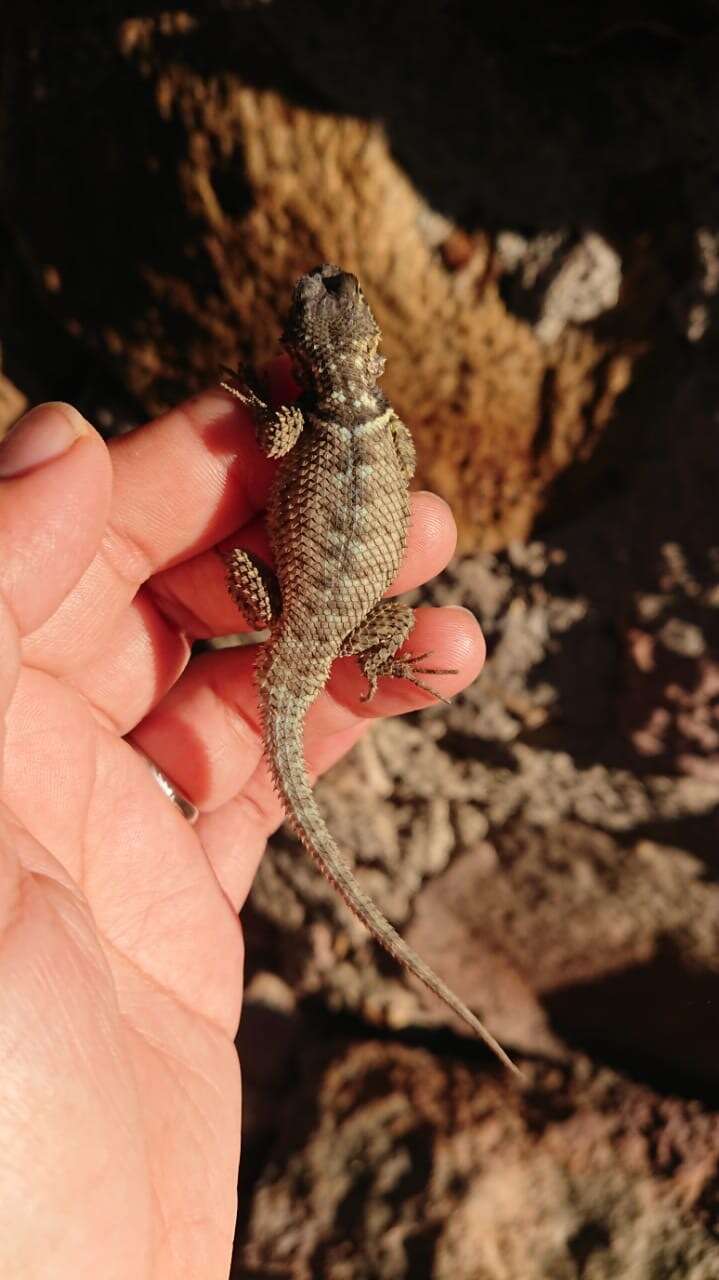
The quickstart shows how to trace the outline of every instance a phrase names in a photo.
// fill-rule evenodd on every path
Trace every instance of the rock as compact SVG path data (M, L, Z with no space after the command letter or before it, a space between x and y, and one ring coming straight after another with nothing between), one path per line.
M558 1068L527 1061L525 1089L467 1063L398 1045L369 1042L306 1052L296 1087L285 1096L270 1157L255 1189L232 1275L279 1276L300 1280L418 1279L487 1280L646 1280L660 1275L692 1280L713 1280L719 1267L716 1164L719 1147L719 1117L715 1111L676 1097L662 1097L580 1057Z
M606 213L632 179L634 168L681 162L692 175L698 162L676 108L667 121L666 154L636 158L623 140L620 109L651 150L657 146L654 113L649 131L620 75L623 67L648 95L656 93L654 61L618 47L616 70L586 45L595 91L618 122L610 152L589 158L577 141L576 111L584 110L570 62L559 60L552 73L553 92L567 104L569 124L546 123L544 73L534 37L525 50L524 95L515 93L492 33L478 20L476 40L464 38L455 26L398 6L377 50L375 29L353 4L329 26L318 11L309 44L307 22L282 3L211 6L207 13L178 12L129 17L115 0L80 39L70 24L39 50L19 26L14 57L31 70L16 81L18 129L37 129L44 142L10 167L13 204L47 304L81 346L118 372L132 401L153 412L216 378L218 363L272 356L293 279L319 260L335 260L359 274L383 330L387 392L416 435L419 484L439 490L454 506L462 547L496 548L526 537L566 473L568 492L582 491L591 458L601 471L638 424L624 393L638 378L656 411L663 401L652 367L663 359L660 339L666 311L679 305L676 284L664 264L666 229L648 239ZM711 331L712 247L706 238L677 324L697 326L697 307L705 307L704 333ZM385 78L394 56L396 66L409 60L433 119L407 89L406 74ZM458 74L433 95L438 64L428 50L439 49ZM688 112L699 90L689 72L676 85ZM133 415L110 407L97 389L98 406L113 424ZM495 165L503 163L504 208L497 200ZM34 199L38 189L54 189L52 209ZM648 194L642 234L658 214ZM372 96L356 68L372 65ZM77 118L88 118L94 127L76 129ZM108 148L107 137L128 140Z

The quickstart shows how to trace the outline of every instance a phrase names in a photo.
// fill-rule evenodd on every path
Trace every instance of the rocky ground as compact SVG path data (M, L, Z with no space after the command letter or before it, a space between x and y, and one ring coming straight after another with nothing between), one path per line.
M520 1092L451 1052L442 1054L389 1042L336 1042L318 1048L305 1045L295 1083L284 1098L282 1132L251 1204L238 1276L329 1277L345 1280L361 1277L517 1280L675 1276L687 1280L712 1280L716 1273L716 1187L712 1182L719 1132L717 1116L693 1101L661 1098L614 1072L575 1055L570 1066L525 1062L526 1085Z
M2 147L4 232L0 415L9 422L27 398L68 397L111 433L212 379L218 361L271 355L292 278L327 258L359 271L385 332L386 388L416 434L420 483L440 489L458 514L461 554L424 598L467 605L481 617L490 653L482 679L453 705L383 725L319 787L322 806L362 880L394 923L518 1056L528 1081L519 1090L366 937L284 832L274 840L247 911L248 1001L241 1036L247 1103L235 1279L400 1277L476 1280L709 1280L719 1273L719 505L719 205L715 155L719 5L554 6L540 15L516 2L480 19L455 0L438 14L402 1L345 6L216 0L175 11L97 0L55 26L47 0L38 0L5 24Z
M482 618L491 653L483 676L454 706L378 726L371 739L320 785L323 807L368 888L411 943L487 1021L497 1036L520 1053L533 1103L496 1078L460 1033L448 1040L430 1029L448 1026L447 1015L391 966L327 889L289 835L278 836L258 875L249 923L254 965L244 1043L248 1060L265 1025L281 1074L248 1079L250 1148L276 1142L252 1201L243 1260L288 1267L287 1276L567 1277L713 1276L719 1263L716 1213L719 953L717 706L713 683L718 593L700 545L666 539L644 560L663 470L673 493L682 491L676 456L666 455L622 501L600 504L544 541L460 558L428 594L437 602L464 602ZM359 1028L320 1065L306 1046L326 1041L327 1025L306 1021L296 1000L318 994L331 1006L383 1028L380 1041L362 1040ZM451 1107L445 1054L462 1069L479 1125ZM406 1099L407 1072L448 1105L442 1121ZM696 1184L673 1140L701 1114L707 1140L688 1139ZM307 1093L322 1101L299 1137L290 1117L308 1115ZM333 1090L339 1078L347 1100L346 1127ZM670 493L658 508L678 519ZM278 1091L288 1110L276 1115Z

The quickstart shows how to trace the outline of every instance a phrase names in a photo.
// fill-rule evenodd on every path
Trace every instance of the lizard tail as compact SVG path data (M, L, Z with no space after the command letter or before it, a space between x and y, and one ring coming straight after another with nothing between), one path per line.
M362 889L344 860L328 829L315 801L304 761L304 726L307 704L288 690L275 688L266 690L264 717L267 747L276 787L283 801L290 822L299 838L326 877L377 942L470 1026L507 1068L521 1078L521 1073L486 1027L404 941L388 922L373 901Z

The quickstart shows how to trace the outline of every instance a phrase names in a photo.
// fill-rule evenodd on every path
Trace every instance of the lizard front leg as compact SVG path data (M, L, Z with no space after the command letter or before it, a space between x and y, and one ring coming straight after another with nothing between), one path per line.
M393 601L381 601L370 612L367 617L345 640L339 656L357 656L362 671L368 682L368 692L362 696L362 701L369 701L376 693L378 681L381 676L390 676L408 681L443 701L448 701L417 677L421 675L456 674L454 670L420 667L416 665L429 656L428 652L418 655L407 655L397 656L397 651L406 641L414 626L414 610L409 606Z
M283 405L273 408L259 395L252 385L248 374L243 370L236 373L224 367L220 385L241 401L250 412L254 421L258 442L267 457L276 458L284 456L295 445L304 426L303 413L297 405Z
M281 598L279 584L273 571L258 557L252 553L237 548L224 557L227 568L227 582L229 593L251 627L256 630L267 630L278 617L281 611Z

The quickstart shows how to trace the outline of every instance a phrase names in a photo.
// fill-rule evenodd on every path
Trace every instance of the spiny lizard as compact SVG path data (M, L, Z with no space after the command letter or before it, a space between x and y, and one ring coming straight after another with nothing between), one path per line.
M265 745L276 786L292 826L329 881L377 941L468 1024L512 1071L518 1070L483 1024L407 945L356 881L328 830L313 796L304 758L304 723L307 711L326 685L334 659L355 655L368 682L367 700L374 695L380 676L402 677L425 689L420 675L448 673L418 665L429 655L397 655L415 624L411 607L382 597L397 573L405 551L410 511L408 486L416 465L412 436L377 385L385 363L378 351L380 332L355 276L327 263L302 276L296 285L282 340L303 393L296 403L271 409L243 374L233 374L221 384L251 409L260 445L268 457L282 459L268 501L267 525L276 571L240 548L228 556L228 583L231 595L252 626L270 631L270 639L260 648L257 671Z

